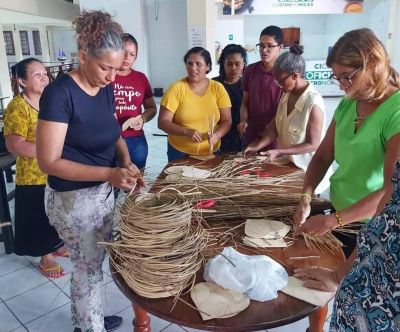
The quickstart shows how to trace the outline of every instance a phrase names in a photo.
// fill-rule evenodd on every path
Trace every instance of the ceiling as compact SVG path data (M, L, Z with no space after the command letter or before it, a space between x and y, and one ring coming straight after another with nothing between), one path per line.
M42 25L65 26L71 26L71 21L64 20L47 17L37 16L19 12L2 9L0 9L0 20L1 24L6 25L14 25L14 24L26 26L30 24L38 25L38 24Z

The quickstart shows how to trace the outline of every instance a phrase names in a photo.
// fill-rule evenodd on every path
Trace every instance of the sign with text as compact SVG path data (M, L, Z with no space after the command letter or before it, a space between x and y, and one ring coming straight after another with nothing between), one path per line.
M342 96L345 94L344 91L340 90L339 86L333 83L329 78L332 74L332 70L326 66L326 60L306 60L306 69L305 78L312 83L315 87L321 94L323 96Z
M204 28L200 27L190 27L188 30L188 38L189 50L193 47L206 47L205 42L205 32Z
M228 1L224 1L223 14L228 15L272 15L299 14L329 14L352 13L361 13L363 10L363 0L293 0L232 0Z

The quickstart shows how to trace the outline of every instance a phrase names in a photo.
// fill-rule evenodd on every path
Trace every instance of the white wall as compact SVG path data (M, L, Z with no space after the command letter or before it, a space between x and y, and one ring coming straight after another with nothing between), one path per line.
M389 33L391 34L391 38L389 42L389 50L392 57L392 64L395 69L400 72L400 4L399 0L391 0L392 5L391 9L389 27Z
M57 62L57 58L59 49L63 49L67 60L71 60L71 53L77 53L77 46L75 38L75 30L71 29L59 28L52 28L48 30L49 38L51 38L50 46L50 57L52 62Z
M156 20L156 9L154 0L145 0L145 18L148 41L150 72L150 81L153 87L161 87L165 89L174 81L184 77L186 73L183 58L188 48L187 24L186 11L187 9L185 0L159 0L158 17Z
M67 21L72 21L74 17L79 14L79 6L65 1L57 0L0 0L0 9L9 10L13 12L20 12L28 14ZM34 23L32 22L25 22L28 23Z
M135 66L137 69L143 72L147 75L149 74L149 69L147 53L147 40L145 37L145 30L143 0L115 0L111 1L107 0L80 0L80 5L82 9L93 10L104 10L110 13L118 23L122 25L124 31L134 35L138 42L139 46L139 51Z
M329 46L333 46L337 39L346 32L353 29L365 27L371 28L386 45L389 26L389 15L391 8L390 0L367 0L364 4L364 12L360 14L349 14L311 15L251 15L235 16L239 19L242 19L244 28L243 33L244 37L243 40L244 46L253 47L258 43L259 35L263 28L269 25L276 25L280 27L300 27L300 43L305 47L304 56L307 59L322 59L326 58ZM218 15L218 26L224 25L228 34L230 28L229 19L222 15ZM260 60L259 59L258 51L248 53L250 63ZM219 14L223 11L219 7Z
M35 54L32 31L36 30L37 32L39 29L32 28L28 27L18 26L19 31L27 31L28 33L29 46L30 54L28 55L22 55L23 59L31 57L34 57L40 60L42 60L43 56ZM15 56L7 56L7 62L9 63L18 62L17 57ZM3 27L3 31L13 31L13 27L12 26L4 25ZM45 51L42 47L42 54ZM18 41L14 40L14 44Z
M300 27L300 42L305 48L304 57L310 59L319 59L327 54L327 49L322 46L326 29L325 15L309 15L305 16L301 15L262 15L257 16L244 16L244 44L255 48L255 46L259 41L259 35L264 28L270 25L275 25L281 27ZM259 61L259 55L257 50L248 54L249 58L249 63Z

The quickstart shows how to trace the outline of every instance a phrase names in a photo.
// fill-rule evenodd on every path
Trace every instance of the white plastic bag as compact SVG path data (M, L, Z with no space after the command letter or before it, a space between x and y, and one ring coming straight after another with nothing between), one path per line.
M284 268L278 263L269 257L261 255L257 256L245 255L238 252L231 247L228 247L223 250L222 254L218 255L207 262L205 268L203 277L208 282L213 282L224 288L247 294L251 300L264 301L273 299L277 297L277 291L286 286L288 281L288 275Z

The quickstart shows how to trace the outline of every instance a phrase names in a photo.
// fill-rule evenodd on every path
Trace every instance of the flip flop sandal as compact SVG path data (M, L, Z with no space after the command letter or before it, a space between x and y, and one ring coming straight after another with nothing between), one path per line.
M43 268L43 267L39 265L39 269L43 274L49 278L56 279L61 277L65 275L65 273L62 269L62 267L58 264L55 265L55 266L48 268ZM58 274L58 276L52 276L51 277L50 272L57 272Z

